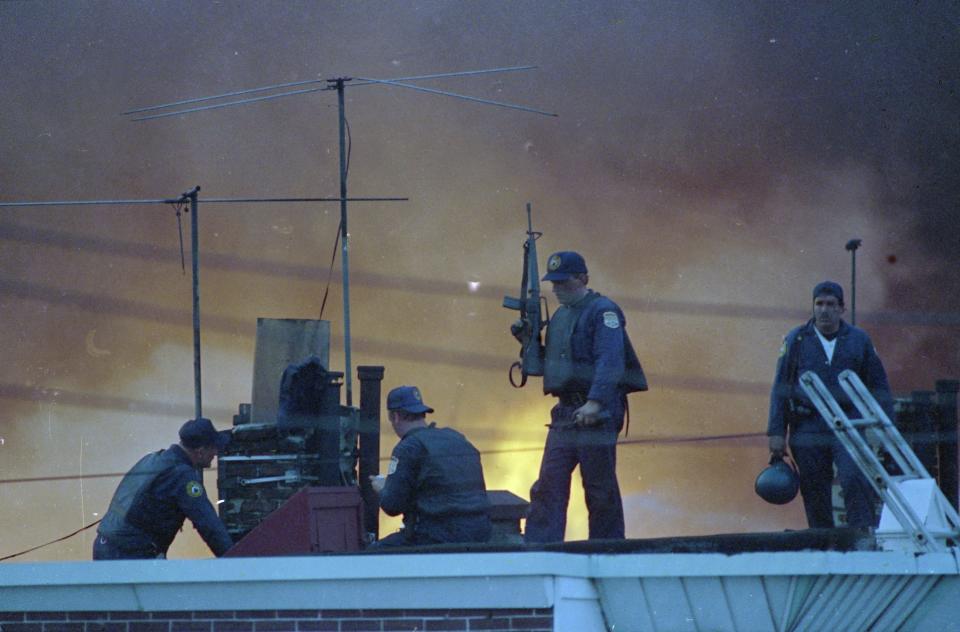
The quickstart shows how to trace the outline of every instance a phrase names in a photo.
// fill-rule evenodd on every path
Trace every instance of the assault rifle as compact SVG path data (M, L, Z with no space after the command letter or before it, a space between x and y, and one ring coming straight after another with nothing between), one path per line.
M526 209L528 220L527 238L523 247L523 270L519 298L504 296L503 307L520 312L520 319L511 326L511 332L521 344L520 360L512 364L509 371L509 382L516 388L524 387L529 375L542 376L544 371L544 350L541 333L549 320L549 314L542 316L540 282L536 246L536 241L543 234L532 230L531 204L527 202ZM518 368L520 372L519 384L515 379L515 373Z

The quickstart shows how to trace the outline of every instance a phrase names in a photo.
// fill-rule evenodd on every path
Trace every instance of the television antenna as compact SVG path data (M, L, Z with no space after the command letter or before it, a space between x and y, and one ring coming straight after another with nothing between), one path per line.
M191 215L192 306L194 383L194 400L195 418L202 417L201 349L200 338L199 253L199 197L200 185L183 193L179 197L155 199L116 199L0 202L0 208L33 207L113 206L160 205L171 205L175 207L179 221L181 209ZM245 203L268 203L342 202L341 198L317 197L271 198L207 198L203 202L228 204ZM355 202L394 201L408 201L408 198L384 197L358 197L348 199Z
M531 70L536 66L514 66L497 68L443 73L384 79L342 76L328 79L319 79L277 84L133 109L122 113L133 121L145 121L246 104L285 97L324 91L337 91L339 134L340 231L343 297L345 386L347 406L352 406L352 384L349 279L349 241L347 203L348 152L344 94L345 88L369 85L387 85L489 105L554 117L558 114L526 106L503 102L420 86L412 82L454 77L475 76L497 73ZM273 93L227 101L225 99L269 92ZM196 105L210 101L221 102Z

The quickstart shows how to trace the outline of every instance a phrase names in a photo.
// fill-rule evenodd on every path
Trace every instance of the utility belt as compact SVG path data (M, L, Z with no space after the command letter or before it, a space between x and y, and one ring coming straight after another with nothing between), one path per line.
M127 541L123 538L114 538L110 536L104 535L98 532L95 537L101 545L112 549L122 555L124 559L166 559L166 551L162 549L154 542L134 544Z
M788 405L789 415L789 420L791 421L805 418L813 416L816 411L805 405L791 400Z
M560 405L579 408L588 402L588 393L582 392L562 392L556 395L558 396Z

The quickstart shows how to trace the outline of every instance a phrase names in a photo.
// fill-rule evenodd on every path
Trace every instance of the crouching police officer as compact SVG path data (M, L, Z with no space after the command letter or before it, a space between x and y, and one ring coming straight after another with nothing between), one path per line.
M185 519L189 518L214 554L219 557L233 545L232 540L209 500L202 484L202 469L210 466L214 457L229 441L229 432L217 432L209 419L199 418L185 422L179 431L180 443L143 457L123 478L98 529L93 548L93 560L163 558Z
M373 547L401 546L446 543L486 542L490 536L489 506L479 451L461 434L450 428L437 428L435 423L426 424L425 414L435 412L423 403L419 389L413 386L400 386L390 391L387 398L388 417L394 431L401 440L393 450L387 477L371 477L371 485L380 496L380 507L390 516L403 515L404 529L374 543Z

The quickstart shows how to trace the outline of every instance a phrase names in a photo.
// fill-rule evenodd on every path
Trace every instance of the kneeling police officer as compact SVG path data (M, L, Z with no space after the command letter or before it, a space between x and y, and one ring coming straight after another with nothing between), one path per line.
M98 529L93 548L93 560L165 558L168 549L186 517L190 519L215 556L221 556L233 545L232 540L209 500L202 484L202 469L210 466L215 456L229 441L229 432L218 432L208 418L198 418L185 422L179 432L180 442L166 449L146 455L123 478Z
M374 543L374 547L402 546L447 543L487 542L490 536L489 506L479 451L461 434L450 428L437 428L435 423L426 424L425 414L435 412L423 403L419 389L413 386L400 386L390 391L387 398L388 417L393 429L401 440L394 449L386 477L371 477L371 485L380 496L380 507L390 516L403 515L404 529Z

